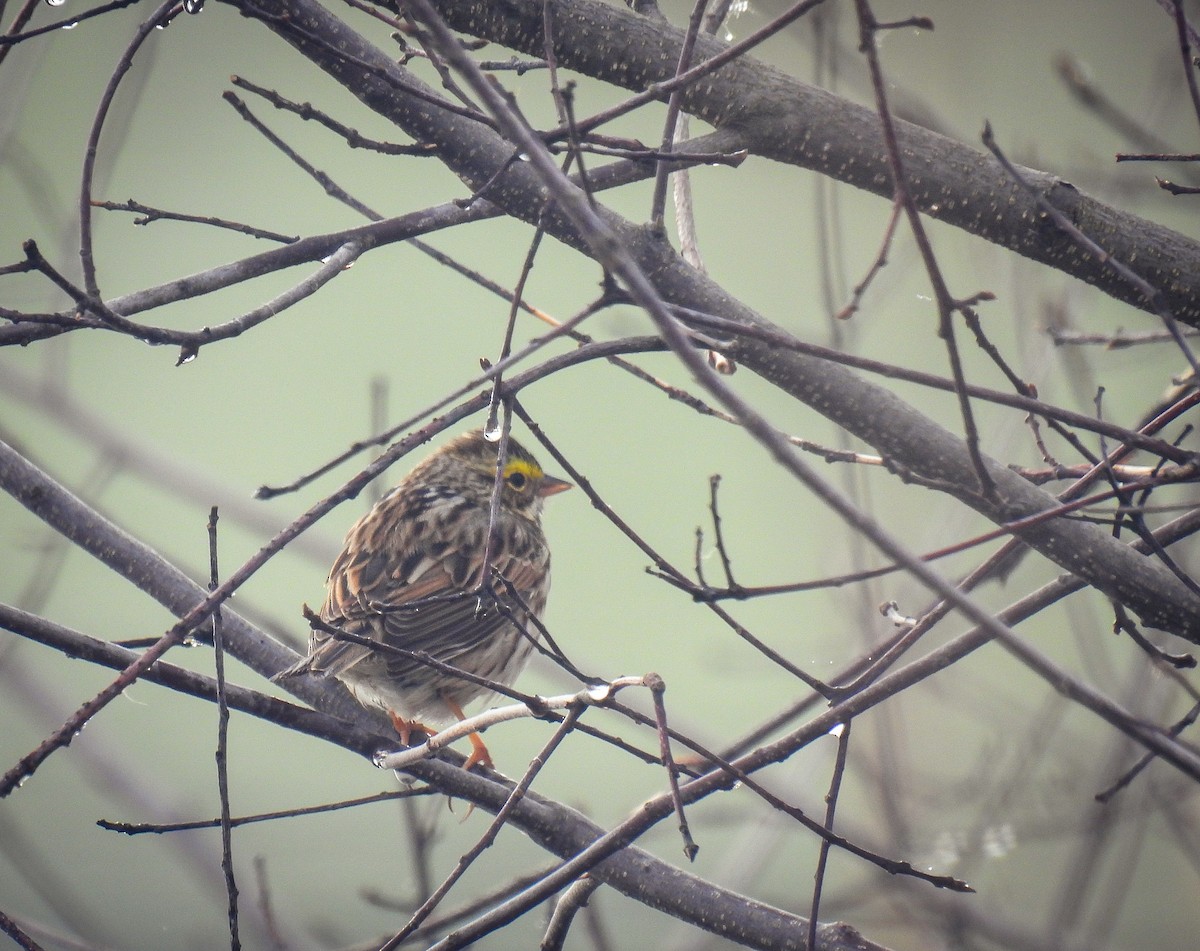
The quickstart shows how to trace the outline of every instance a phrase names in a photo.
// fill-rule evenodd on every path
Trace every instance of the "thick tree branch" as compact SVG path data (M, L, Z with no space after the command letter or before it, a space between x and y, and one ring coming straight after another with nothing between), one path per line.
M484 125L445 111L430 110L426 97L410 97L406 91L417 80L332 14L308 0L244 2L241 9L264 22L373 109L392 120L417 140L437 142L439 157L476 189L488 183L488 200L528 222L542 221L549 234L591 255L587 240L556 207L546 211L545 185L528 163L510 162L516 148ZM994 522L1004 524L1044 512L1056 504L1054 498L988 457L983 460L997 488L994 498L978 495L975 474L964 441L889 391L831 363L771 345L750 334L731 333L730 356L871 445L894 466L926 482L939 485ZM1022 528L1019 536L1034 549L1134 611L1146 625L1166 630L1200 644L1200 599L1159 563L1130 551L1098 526L1058 519ZM717 314L749 328L780 330L683 261L666 242L653 233L600 207L596 208L613 242L628 250L665 300L698 311Z
M509 821L541 846L564 858L576 857L603 840L608 854L591 869L595 876L628 896L710 931L759 948L804 947L807 920L721 888L663 862L628 844L654 820L651 813L628 834L613 835L572 809L529 792L512 810ZM203 601L208 592L148 547L124 532L0 442L0 483L50 524L179 615ZM287 687L329 717L302 710L240 688L230 687L230 705L265 719L302 729L372 759L387 732L386 719L361 708L340 686L301 678ZM123 648L94 639L11 608L0 606L0 626L114 669L126 669L137 655ZM464 770L452 761L425 760L404 770L448 793L495 813L505 805L514 784L494 774L484 776ZM295 655L225 607L222 616L228 652L264 675L275 671ZM215 681L157 663L149 678L196 696L215 697ZM885 951L845 925L833 924L820 927L820 951Z
M817 171L889 199L894 190L886 160L879 118L873 111L798 80L749 57L741 57L683 90L683 109L719 128L738 132L741 146L751 153ZM1076 277L1135 307L1148 310L1152 303L1049 223L1032 196L1013 183L995 159L981 150L899 119L896 126L911 196L925 214ZM664 21L595 0L552 0L556 52L560 65L638 93L673 78L685 33ZM1200 327L1200 243L1160 225L1097 201L1055 175L1023 168L1022 176L1046 199L1114 257L1132 266L1163 294L1167 307L1184 323ZM433 4L452 27L526 53L541 55L543 0L438 0ZM715 56L727 47L717 39L698 37L693 63Z

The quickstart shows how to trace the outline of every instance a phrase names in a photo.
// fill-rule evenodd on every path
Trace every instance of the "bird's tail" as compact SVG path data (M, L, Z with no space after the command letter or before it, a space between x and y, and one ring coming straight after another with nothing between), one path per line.
M271 682L278 683L291 678L307 674L314 672L312 663L313 659L312 654L304 657L292 665L278 672L270 678Z

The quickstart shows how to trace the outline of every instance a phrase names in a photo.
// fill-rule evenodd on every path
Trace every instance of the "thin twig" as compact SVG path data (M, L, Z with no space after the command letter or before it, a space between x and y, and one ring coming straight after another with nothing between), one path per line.
M981 140L997 159L1010 177L1032 197L1054 224L1100 264L1112 270L1141 294L1150 308L1162 321L1186 359L1194 373L1200 375L1200 364L1182 332L1178 322L1168 306L1160 289L1156 288L1125 264L1113 257L1095 241L1084 233L1058 209L1026 181L1023 175L1007 158L996 143L991 126L986 123Z
M748 149L739 149L729 152L702 152L676 149L664 153L661 149L648 148L640 144L624 146L611 146L584 140L565 147L556 143L547 144L549 149L554 155L571 148L575 151L624 159L636 163L666 162L678 168L677 175L687 174L681 163L708 165L722 165L732 168L740 167L749 156ZM683 140L687 135L685 123L688 117L685 113L680 118L678 137Z
M4 35L7 38L18 36L32 17L35 11L41 7L41 0L24 0L21 7L17 12ZM11 44L0 45L0 63L1 65L12 48Z
M571 732L586 706L583 702L574 702L568 708L565 716L541 751L530 763L526 771L481 837L459 860L454 869L412 915L403 928L381 946L380 951L394 951L409 937L432 912L454 885L484 851L492 845L512 810L522 799L536 777L565 737Z
M544 233L544 227L539 219L523 260L517 282L513 290L498 361L503 361L511 355L513 338L520 306L524 296L524 290L533 268ZM497 426L497 416L503 380L502 372L496 372L492 382L492 391L485 428L485 432L495 430ZM497 494L499 491L499 483L497 483ZM494 505L499 499L493 499Z
M546 66L548 70L550 91L560 125L574 130L573 124L568 122L568 114L558 74L558 60L554 49L555 43L555 35L554 4L548 0L543 0L542 9L542 48Z
M86 20L112 12L135 4L141 0L110 0L110 2L68 18L56 21L37 28L22 32L9 32L0 36L0 62L2 62L8 48L30 39L59 30L72 29ZM14 23L14 27L20 28L18 24Z
M41 256L35 242L31 240L24 243L24 249L37 268L75 300L81 312L71 316L51 315L52 321L68 328L102 330L118 333L152 345L172 345L180 347L176 366L188 363L198 355L202 346L221 340L234 338L268 320L299 301L309 297L351 265L370 245L351 241L344 244L325 260L318 270L264 305L221 324L194 331L186 331L137 323L115 312L102 301L70 283ZM84 311L96 314L94 318L85 317Z
M1119 792L1125 788L1157 758L1151 753L1146 753L1125 773L1106 789L1096 794L1095 798L1098 802L1107 803ZM1181 719L1171 726L1169 731L1171 735L1176 736L1195 723L1200 716L1200 702L1197 702Z
M1173 342L1173 336L1167 331L1148 331L1133 333L1120 330L1113 334L1066 330L1052 327L1046 331L1056 346L1094 344L1103 346L1107 349L1113 350L1146 344ZM1183 329L1184 335L1188 337L1200 336L1200 329L1188 327Z
M587 164L583 158L583 152L579 145L581 137L576 125L574 83L568 83L561 93L562 105L567 117L567 125L569 130L568 141L570 147L568 151L569 158L573 160L578 170L579 183L590 204L595 207L596 203L594 195L595 191ZM610 297L615 291L610 276L606 271L604 277L603 293ZM564 172L569 164L569 160L564 166Z
M838 320L850 319L859 309L864 294L881 270L887 265L890 251L900 217L904 209L900 202L893 200L891 212L875 258L862 279L851 292L851 299L835 315Z
M354 476L337 492L313 506L283 529L216 589L194 606L153 645L125 669L107 686L83 705L57 730L0 778L0 798L5 797L26 781L53 752L68 745L87 723L158 661L160 657L190 634L269 560L291 541L343 501L356 495L380 473L429 437L419 431L389 448L379 459ZM442 417L439 425L443 428L462 417L451 411Z
M731 560L726 547L718 505L718 491L721 481L720 474L715 474L710 477L710 510L713 526L715 544L721 560L727 588L731 592L741 588L733 578Z
M1130 617L1122 605L1114 604L1113 633L1124 633L1155 662L1167 664L1179 670L1196 668L1197 659L1191 654L1174 654L1160 648L1143 635L1137 625ZM1145 544L1153 549L1157 544L1154 539L1143 536Z
M80 257L83 273L83 282L89 296L98 300L101 296L95 267L92 222L92 187L101 133L121 81L132 65L132 61L144 42L160 24L169 19L182 8L176 0L165 0L137 29L109 76L89 132L82 166L79 201Z
M1200 153L1116 153L1115 158L1116 162L1188 162L1200 162Z
M231 951L239 951L241 944L239 934L238 909L238 892L233 865L231 811L228 776L228 739L229 709L226 693L224 648L221 610L217 607L211 617L217 691L218 722L216 758L219 800L222 856L221 864L227 892ZM217 536L218 508L214 505L210 510L208 527L210 580L209 591L215 591L219 585L219 570Z
M351 196L346 190L342 188L326 173L318 169L302 157L253 113L244 101L233 92L227 90L221 96L237 113L245 121L271 144L322 186L328 195L356 210L371 221L381 221L382 216Z
M585 133L636 110L646 104L666 97L676 89L686 88L730 62L739 58L782 31L789 25L826 1L824 0L802 0L741 40L726 47L720 52L670 79L652 84L643 91L578 123L578 130ZM543 135L543 141L550 142L565 139L571 130L563 124Z
M376 437L356 442L342 453L290 483L282 486L259 486L255 498L268 499L298 491L364 450L390 442L428 417L445 410L468 393L476 392L481 384L489 381L495 373L513 366L544 345L548 338L542 338L510 358L486 369L482 374ZM540 366L509 379L506 389L507 396L514 395L526 385L570 366L619 354L662 350L663 344L653 336L587 344L573 351L551 358ZM463 404L464 412L454 418L459 419L487 407L490 397L486 395L468 400Z
M320 814L354 808L359 806L432 795L438 791L428 786L417 786L399 790L380 793L360 798L318 805L229 818L228 823L231 828L262 822ZM118 832L126 835L159 834L215 828L221 828L224 819L220 816L208 819L169 823L125 823L103 819L97 820L96 825L104 830Z
M867 0L854 0L859 21L860 50L866 58L875 95L876 108L882 126L883 138L893 179L894 201L903 207L912 233L925 267L938 308L938 334L946 348L963 423L965 441L981 494L986 498L993 498L997 489L982 456L979 435L966 386L965 374L956 341L953 315L963 304L952 297L933 251L932 244L921 220L920 211L909 190L899 142L888 99L887 85L879 58L876 37L879 25Z
M356 130L334 119L308 102L297 103L272 90L258 85L240 76L230 76L230 82L236 86L261 97L277 109L293 113L305 121L314 121L343 138L347 146L353 149L358 148L390 155L425 157L436 154L436 145L432 143L423 143L412 145L385 142L367 138Z
M631 526L612 509L595 489L589 480L568 461L556 446L527 414L519 402L514 401L513 409L543 446L570 477L571 481L587 495L591 503L620 531L652 560L655 568L674 583L690 588L694 587L684 573L660 554ZM766 658L813 689L824 692L827 688L821 682L759 639L718 605L711 602L704 602L710 611L715 614L740 637Z
M528 72L536 70L547 69L549 65L543 60L519 60L515 55L504 61L494 60L484 60L480 62L480 68L489 72L506 71L512 71L521 76Z
M852 721L847 721L835 729L838 744L836 757L826 797L826 812L823 823L832 834L842 780L845 772L849 748ZM825 883L825 875L830 849L830 841L823 838L820 843L817 866L814 876L814 882L809 923L809 949L817 948L817 925L819 918L820 903Z
M676 77L687 71L691 64L692 55L701 26L707 0L694 0L692 11L681 44L675 72ZM659 230L663 228L669 166L661 159L657 164L649 218L651 228ZM683 89L677 88L669 95L660 149L662 153L669 154L673 147L680 115Z
M481 911L490 907L535 883L545 874L545 869L533 873L517 876L493 888L438 917L432 918L410 936L410 943L433 941L434 936L443 934L450 928L462 921L473 917ZM411 904L399 903L371 889L363 889L361 893L365 901L372 905L389 911L407 914L411 913Z
M689 861L694 861L699 848L692 837L679 791L679 769L671 752L664 698L666 684L662 677L655 673L645 675L644 682L651 692L660 747L660 754L667 771L671 798L678 821L678 828L683 840L683 851Z
M493 579L503 586L506 598L496 598L496 606L533 644L533 648L559 666L579 682L585 684L603 682L603 678L587 674L576 666L567 656L544 623L524 600L519 589L499 572L493 569ZM535 634L531 636L528 627L534 628Z
M393 752L379 751L374 763L382 769L402 770L433 755L450 743L507 721L529 718L542 718L555 719L551 712L564 709L569 711L577 705L610 705L618 691L630 687L647 685L645 677L627 676L588 686L576 693L545 697L521 694L511 690L505 691L509 695L515 695L518 703L491 708L457 722L439 731L422 742ZM447 673L456 670L448 667Z
M486 595L494 605L500 602L494 586L492 559L498 539L501 500L505 486L505 469L507 464L511 430L511 403L504 402L504 417L502 423L494 417L499 390L494 387L489 404L489 414L483 430L484 438L496 442L496 463L489 503L488 518L478 578L475 582L478 598L476 606L476 615L482 614L485 609L483 601ZM525 633L523 624L517 624L518 629Z
M438 74L443 88L448 91L468 109L482 114L477 105L459 85L435 49L431 48L426 34L401 4L400 11L404 21L405 32L414 37L424 53L426 59Z
M780 330L758 326L676 306L673 311L688 324L747 337L800 353L871 373L951 393L955 392L955 382L945 377L884 362L841 352L832 348L802 341ZM1093 416L1068 410L1025 395L996 390L969 383L964 387L968 396L1060 421L1068 425L1091 432L1102 433L1127 442L1131 440L1136 447L1181 464L1189 462L1193 455L1163 440L1149 438L1133 430L1096 420Z
M1156 176L1155 180L1158 186L1163 190L1175 196L1200 194L1200 186L1194 186L1182 185Z
M125 202L93 201L91 206L110 211L125 211L144 216L134 221L135 225L144 226L158 220L169 220L203 224L223 229L232 230L257 238L288 244L301 240L299 235L288 235L229 220L211 216L200 216L154 208L130 199Z
M1174 21L1176 26L1177 36L1185 79L1193 107L1195 117L1200 123L1200 89L1197 84L1195 66L1191 52L1191 43L1189 37L1189 27L1182 0L1172 0Z

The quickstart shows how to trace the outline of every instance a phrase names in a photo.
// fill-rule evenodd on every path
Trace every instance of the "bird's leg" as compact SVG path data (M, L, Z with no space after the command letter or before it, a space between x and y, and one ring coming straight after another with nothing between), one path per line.
M494 769L492 758L486 746L478 733L471 733L468 738L472 746L472 750L465 763L463 769L470 770L475 764L481 764L490 769ZM454 700L442 693L442 698L446 705L459 721L466 719L465 715L460 705Z
M406 747L410 746L410 738L413 731L421 731L431 736L435 731L415 720L406 720L394 711L389 709L388 714L393 726L400 738L402 745Z

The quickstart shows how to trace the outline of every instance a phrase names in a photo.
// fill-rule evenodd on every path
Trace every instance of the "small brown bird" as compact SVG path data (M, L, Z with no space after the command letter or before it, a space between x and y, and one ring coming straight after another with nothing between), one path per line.
M437 660L504 685L511 683L529 660L533 642L480 590L499 446L477 430L462 435L430 455L352 527L329 575L327 597L319 617L330 625L406 650L426 652ZM304 674L338 677L363 705L379 707L388 712L405 746L412 729L463 718L463 705L489 693L489 689L411 659L348 642L314 629L307 657L273 677L274 681ZM545 498L573 487L570 483L546 474L533 456L510 438L490 551L490 566L513 586L530 613L541 618L549 590L550 552L539 521ZM536 638L521 603L506 596L503 583L493 586L510 613ZM490 756L478 735L472 735L473 751L466 765L491 764Z

